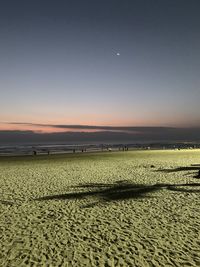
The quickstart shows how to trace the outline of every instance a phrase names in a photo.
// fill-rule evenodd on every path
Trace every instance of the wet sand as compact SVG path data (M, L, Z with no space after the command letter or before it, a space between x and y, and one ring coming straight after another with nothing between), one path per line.
M200 168L200 150L188 150L172 151L138 151L65 155L56 155L32 157L0 158L0 266L78 266L200 266L200 210L199 206L200 186L200 180L195 178Z

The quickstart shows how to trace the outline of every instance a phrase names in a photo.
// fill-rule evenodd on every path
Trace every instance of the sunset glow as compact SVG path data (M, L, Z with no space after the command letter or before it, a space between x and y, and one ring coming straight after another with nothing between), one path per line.
M153 5L150 1L130 1L124 2L110 0L108 1L93 1L89 4L81 0L77 6L74 2L62 1L58 6L50 0L47 4L31 1L22 3L4 4L0 11L0 30L1 34L0 55L0 91L0 131L32 131L38 133L74 132L78 131L89 132L101 131L101 129L79 129L56 127L56 125L66 125L125 127L162 127L195 128L199 127L200 117L199 101L200 97L199 62L200 52L199 48L200 40L199 34L200 20L197 5L184 2L171 4L167 1Z

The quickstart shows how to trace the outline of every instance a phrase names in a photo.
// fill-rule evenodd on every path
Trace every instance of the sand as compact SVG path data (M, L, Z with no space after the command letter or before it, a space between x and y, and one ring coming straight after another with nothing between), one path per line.
M66 155L8 158L0 158L0 266L8 267L17 266L71 266L75 267L90 266L200 266L200 179L194 178L200 168L200 150L188 150L172 151L137 151Z

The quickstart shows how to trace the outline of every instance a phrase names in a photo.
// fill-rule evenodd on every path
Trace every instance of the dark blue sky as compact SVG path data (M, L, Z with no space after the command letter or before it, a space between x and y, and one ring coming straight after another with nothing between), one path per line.
M137 0L113 0L47 1L41 0L9 1L1 2L0 11L0 106L0 122L22 122L48 124L70 124L138 126L160 126L199 127L200 117L199 101L200 97L200 1L196 0ZM11 129L11 125L2 124L0 129ZM21 127L19 123L17 130Z

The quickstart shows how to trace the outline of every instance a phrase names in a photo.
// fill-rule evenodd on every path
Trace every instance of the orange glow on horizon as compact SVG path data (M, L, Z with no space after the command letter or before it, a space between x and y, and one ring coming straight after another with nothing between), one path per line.
M32 131L36 133L50 133L69 132L97 132L102 131L99 129L87 129L81 128L83 129L73 128L66 128L52 127L44 125L43 126L20 124L8 124L2 123L4 124L0 124L0 131Z
M86 120L75 120L69 119L71 120L66 120L65 118L61 118L57 120L53 119L49 119L45 121L44 119L30 120L30 117L26 120L16 120L16 124L11 122L11 119L6 122L2 123L0 122L0 131L4 130L17 131L32 131L36 133L44 133L79 132L98 132L103 130L101 129L84 129L84 126L94 126L127 127L164 127L187 128L193 128L197 127L196 121L191 121L190 124L186 124L184 121L179 118L174 118L174 121L170 122L167 118L163 118L162 122L157 119L145 120L141 118L132 120L127 120L120 118L118 120L110 117L106 119L100 116L95 118L94 114L94 118L90 117L90 119ZM56 125L80 125L82 128L67 128L56 127ZM0 121L7 121L5 119L1 120L1 115L0 117ZM32 123L26 123L26 121L32 121ZM177 120L180 123L176 123ZM115 129L112 130L116 131Z

